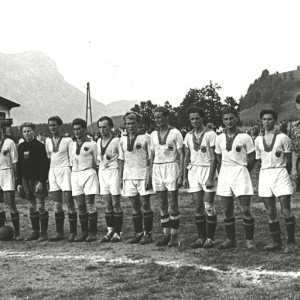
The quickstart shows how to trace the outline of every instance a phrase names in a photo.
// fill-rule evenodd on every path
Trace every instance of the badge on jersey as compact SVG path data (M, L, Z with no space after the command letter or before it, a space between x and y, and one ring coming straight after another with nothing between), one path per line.
M24 153L24 157L26 160L29 156L29 151L25 151Z
M281 152L283 151L276 150L275 155L278 159L281 155L283 153Z
M207 151L207 147L206 146L202 146L201 148L201 152L204 153L208 152Z
M88 147L84 147L84 150L87 151L90 149Z
M142 145L139 143L136 144L136 149L141 149Z
M174 149L175 148L171 145L168 145L168 149L169 151L173 151Z
M238 145L236 147L236 151L239 152L241 152L242 147Z
M7 150L3 150L3 152L2 152L5 157L7 155L9 151Z

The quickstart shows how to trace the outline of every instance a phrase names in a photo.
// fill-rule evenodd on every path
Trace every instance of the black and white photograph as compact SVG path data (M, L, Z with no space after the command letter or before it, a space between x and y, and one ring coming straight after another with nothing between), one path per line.
M156 299L251 300L300 299L300 80L299 1L177 0L51 0L0 0L1 17L0 54L0 300L45 300Z

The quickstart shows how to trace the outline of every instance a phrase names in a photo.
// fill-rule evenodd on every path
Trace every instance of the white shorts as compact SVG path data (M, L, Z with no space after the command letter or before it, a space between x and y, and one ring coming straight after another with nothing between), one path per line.
M244 195L253 195L253 188L249 172L246 166L231 166L233 167L225 166L221 166L220 174L219 174L217 190L217 195L226 197L230 197L234 196L236 197Z
M179 167L177 162L172 162L174 163L156 164L153 165L153 170L152 183L154 191L166 191L164 190L172 191L176 191L177 189L177 182L179 175Z
M122 195L126 197L132 197L138 195L143 196L151 194L153 194L153 190L146 190L146 180L133 180L127 179L129 180L123 180L123 186Z
M57 191L61 190L64 191L70 191L72 190L71 185L71 168L69 167L55 168L51 167L49 171L49 185L50 187L49 192Z
M196 165L192 166L191 167L188 172L188 178L189 186L188 193L193 193L198 192L203 190L205 192L216 192L217 188L217 178L216 174L215 174L213 182L213 187L209 189L207 188L206 188L205 184L209 176L210 171L210 167L208 166L194 166Z
M120 195L121 193L120 182L119 175L119 171L118 169L106 170L100 170L99 168L99 175L100 191L100 195L109 195L107 194L116 195Z
M94 169L89 169L84 171L72 172L71 174L72 194L74 196L83 195L81 194L90 195L94 195L99 194L99 184L96 172Z
M15 179L12 167L11 169L8 169L0 170L0 190L7 191L15 191Z
M289 195L293 194L293 189L291 181L288 173L286 169L287 168L274 168L270 169L264 169L260 171L259 176L259 186L258 193L260 197L277 197L285 195Z

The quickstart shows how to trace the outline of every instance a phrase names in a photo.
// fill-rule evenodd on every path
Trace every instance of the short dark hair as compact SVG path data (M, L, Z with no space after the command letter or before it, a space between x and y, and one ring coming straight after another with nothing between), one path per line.
M84 129L88 128L87 127L87 125L86 121L80 118L75 118L77 119L74 119L72 123L72 127L75 125L79 125Z
M114 126L114 124L111 118L107 116L104 116L100 118L97 122L97 126L99 127L99 122L107 121L109 126L109 127L113 128Z
M228 106L224 107L221 111L222 115L222 117L226 114L230 114L230 113L234 114L235 117L238 117L238 113L234 108L230 106Z
M205 113L204 109L201 108L196 106L192 106L186 109L186 113L188 116L192 113L198 113L201 118L205 118Z
M19 129L22 133L23 128L26 127L30 127L34 132L36 128L36 125L34 123L30 122L26 122L22 123L19 127Z
M300 94L298 94L295 99L295 102L298 104L300 104Z
M260 115L260 119L262 119L264 115L268 114L272 115L275 121L277 121L278 117L278 115L276 111L272 109L263 109L265 110L261 110Z
M63 124L63 123L62 119L58 116L53 116L49 118L48 121L48 125L50 121L56 121L59 126Z
M154 111L154 113L163 113L164 116L169 116L170 114L169 110L166 108L162 106L157 107Z
M123 120L126 125L126 120L127 118L131 120L135 120L138 124L139 123L141 119L141 115L135 112L132 111L128 112L124 115Z

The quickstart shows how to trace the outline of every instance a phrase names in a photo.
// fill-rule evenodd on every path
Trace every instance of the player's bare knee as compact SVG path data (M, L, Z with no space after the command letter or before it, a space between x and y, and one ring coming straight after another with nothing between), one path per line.
M214 216L216 215L216 211L213 203L205 202L205 210L207 215L210 216Z
M195 212L196 210L196 215L204 215L205 209L204 211L204 207L201 206L197 206Z
M242 207L243 216L247 219L251 219L253 217L252 214L251 210L249 206L242 206L241 209Z
M39 203L37 205L37 209L39 212L40 213L44 213L46 211L45 204Z
M291 209L289 209L283 208L282 211L284 218L289 218L293 217L293 213Z
M96 212L97 210L95 204L86 204L86 208L88 213L91 214Z
M270 221L275 221L277 218L277 213L275 209L268 209L267 212L268 217Z
M172 204L170 204L169 209L170 213L173 214L179 213L179 210L178 205Z
M59 213L63 212L63 206L62 202L55 202L54 205L54 211L55 213Z
M85 204L81 204L79 205L78 206L79 214L81 214L81 215L86 213L87 212L87 208Z
M143 201L142 206L141 208L143 212L150 212L151 210L151 208L150 203L146 202L144 202Z

